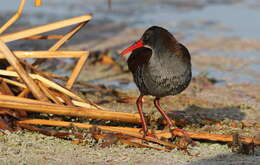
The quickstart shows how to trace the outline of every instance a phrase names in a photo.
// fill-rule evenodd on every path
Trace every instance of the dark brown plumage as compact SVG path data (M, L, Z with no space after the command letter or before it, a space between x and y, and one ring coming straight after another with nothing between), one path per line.
M191 60L189 52L187 48L176 40L173 35L163 28L157 26L153 26L148 29L144 33L140 40L133 45L123 51L121 54L122 55L132 51L130 56L127 61L129 69L133 74L134 80L140 92L140 96L137 100L137 106L141 117L144 136L149 135L146 123L144 119L142 108L142 97L145 95L150 95L155 96L154 105L160 112L167 122L169 127L172 128L173 127L173 123L160 106L159 101L161 97L178 94L188 87L190 82L192 74L191 69Z

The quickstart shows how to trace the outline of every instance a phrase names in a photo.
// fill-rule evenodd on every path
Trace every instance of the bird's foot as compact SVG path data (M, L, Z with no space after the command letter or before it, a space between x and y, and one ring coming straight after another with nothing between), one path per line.
M189 155L191 155L188 151L188 149L187 151L188 145L194 146L196 145L195 141L192 141L192 139L188 133L184 130L179 128L174 127L170 127L170 132L172 136L172 137L181 136L180 140L179 138L177 142L178 143L176 143L179 148L180 149L184 151Z
M156 139L158 139L158 137L152 133L151 133L147 130L142 129L138 132L143 134L143 139L145 139L145 137L150 137Z
M179 128L173 127L169 127L170 131L170 132L172 135L172 137L174 137L180 133L182 134L182 136L186 142L190 143L188 144L192 143L192 140L189 134L184 130Z

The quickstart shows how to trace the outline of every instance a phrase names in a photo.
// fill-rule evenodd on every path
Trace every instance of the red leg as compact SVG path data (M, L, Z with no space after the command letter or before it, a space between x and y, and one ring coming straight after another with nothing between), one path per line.
M170 128L174 126L173 122L172 121L168 116L163 110L161 107L159 102L160 98L155 98L154 100L154 104L157 109L161 114L166 121L168 125Z
M137 100L136 102L139 114L140 114L141 123L142 125L143 137L148 136L155 138L157 137L148 132L148 130L144 115L143 111L142 110L142 101L143 95L140 95Z
M163 110L160 105L159 100L160 102L160 98L155 98L154 100L154 104L157 109L161 114L166 121L168 126L169 126L169 127L171 131L172 134L174 130L182 133L186 139L190 141L191 139L189 135L188 136L187 132L179 128L174 128L173 129L174 125L172 121L169 117Z
M142 127L142 131L143 129L144 136L146 136L148 132L148 130L144 115L142 109L142 104L143 102L142 101L143 95L140 95L137 100L136 102L137 108L140 116Z

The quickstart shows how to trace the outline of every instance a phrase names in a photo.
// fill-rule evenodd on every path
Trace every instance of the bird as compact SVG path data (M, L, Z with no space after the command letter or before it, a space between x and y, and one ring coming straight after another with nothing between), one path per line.
M172 132L175 130L183 133L183 136L189 138L189 135L183 130L174 126L174 124L170 118L165 112L160 105L160 99L167 96L172 96L176 95L180 93L186 89L190 83L192 76L192 72L191 57L188 49L181 43L176 40L176 39L169 31L162 27L156 26L152 26L143 33L141 38L132 45L122 51L119 55L122 56L131 53L127 60L128 68L132 73L134 81L140 92L140 94L136 101L137 108L140 116L142 127L141 132L143 132L143 137L148 136L155 137L152 133L148 132L148 128L145 119L142 107L143 101L143 97L147 95L154 96L154 105L161 114L166 121L167 125Z

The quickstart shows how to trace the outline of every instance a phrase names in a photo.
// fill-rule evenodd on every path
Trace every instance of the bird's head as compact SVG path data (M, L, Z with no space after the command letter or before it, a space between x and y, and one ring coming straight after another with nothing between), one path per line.
M156 26L152 26L145 31L140 40L139 40L129 47L123 50L120 54L120 56L122 56L129 53L138 48L142 47L146 47L151 49L155 49L157 45L163 45L164 43L164 39L167 43L167 40L170 40L175 39L167 30L161 27ZM160 42L162 43L159 43Z

